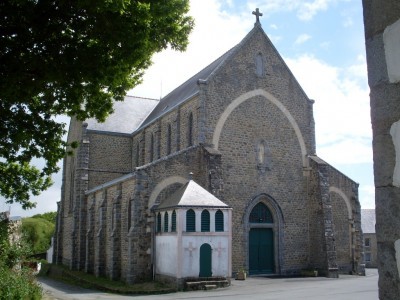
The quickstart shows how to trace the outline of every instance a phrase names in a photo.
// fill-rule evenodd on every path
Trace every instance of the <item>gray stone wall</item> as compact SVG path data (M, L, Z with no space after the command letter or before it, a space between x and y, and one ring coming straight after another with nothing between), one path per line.
M393 42L398 44L399 36L399 30L394 30L389 40L384 40L390 28L400 19L400 2L396 0L387 0L383 1L373 0L363 0L363 7L368 74L368 80L371 92L370 97L372 126L373 132L373 147L375 190L376 233L377 237L378 253L379 287L379 299L398 299L400 294L400 274L398 257L400 250L400 192L399 185L394 183L394 173L395 167L398 162L398 150L394 149L398 141L398 137L393 138L391 134L391 128L400 118L400 80L393 75L394 70L398 75L400 71L398 65L400 58L398 47L391 50L388 43ZM387 70L391 68L391 73Z
M119 177L132 171L131 159L132 153L132 140L130 135L105 133L92 131L88 130L88 136L90 144L89 177L89 189L93 188L99 185Z

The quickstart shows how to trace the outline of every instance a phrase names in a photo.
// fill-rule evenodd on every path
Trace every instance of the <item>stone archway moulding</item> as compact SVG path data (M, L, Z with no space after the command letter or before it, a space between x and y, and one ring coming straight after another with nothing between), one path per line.
M148 207L149 210L154 205L157 198L160 193L167 187L172 184L177 183L186 184L188 181L188 179L180 176L170 176L172 177L168 177L160 182L156 186L153 190L149 198Z
M343 191L336 187L332 186L329 187L329 192L333 192L338 194L345 202L347 207L348 213L348 219L350 220L353 218L352 213L352 208L350 200Z
M258 96L262 96L278 107L288 120L294 130L298 140L301 150L302 157L303 167L308 167L308 163L307 154L306 148L303 136L297 123L286 107L276 98L268 92L262 89L256 89L243 94L237 98L232 101L221 115L218 121L214 131L213 138L213 144L215 149L218 149L220 136L224 125L226 121L230 115L239 105L248 100L254 97Z

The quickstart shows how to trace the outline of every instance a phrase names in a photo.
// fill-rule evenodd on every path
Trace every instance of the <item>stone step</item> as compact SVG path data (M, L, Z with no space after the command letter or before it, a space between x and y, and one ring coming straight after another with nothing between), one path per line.
M216 289L217 287L217 285L211 285L209 284L204 286L205 290L207 290Z

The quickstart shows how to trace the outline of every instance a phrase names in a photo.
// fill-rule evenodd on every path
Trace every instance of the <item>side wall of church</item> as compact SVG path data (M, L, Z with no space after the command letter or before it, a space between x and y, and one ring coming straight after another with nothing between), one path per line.
M64 158L63 169L63 173L61 193L61 199L59 209L58 222L59 224L55 240L55 247L56 251L55 255L57 263L62 263L69 266L72 262L72 249L73 245L71 240L74 230L74 220L73 215L76 196L75 192L78 178L77 179L76 169L79 162L78 149L70 149L73 151L73 155L68 155ZM72 118L70 124L67 141L70 143L74 141L81 143L82 141L82 137L83 127L82 122Z
M168 113L159 118L159 119L134 135L132 141L132 163L133 167L141 166L152 162L162 157L165 157L198 143L198 109L199 111L198 97L195 97Z
M361 218L361 207L358 196L358 184L331 166L329 167L330 190L330 195L331 199L334 228L337 259L338 271L345 274L352 273L362 273L363 271L360 266L363 262L362 254L363 250L362 241Z
M213 178L207 171L211 170L215 173L220 164L219 155L214 153L210 153L205 149L199 146L194 146L171 155L155 161L140 168L129 178L94 191L87 196L88 225L87 232L85 255L85 270L99 276L106 276L113 279L121 279L130 283L145 278L151 278L152 271L151 258L151 238L154 227L154 217L148 206L149 199L153 196L152 192L156 190L161 186L160 193L155 196L156 202L175 191L188 177L189 172L194 172L193 177L198 183L207 188L212 186ZM172 182L168 185L163 185L164 180L171 177L178 177L183 180L179 182Z
M93 188L99 185L119 177L132 171L131 159L132 153L132 140L130 135L120 134L114 134L103 132L97 132L88 130L88 135L90 144L89 179L89 189Z

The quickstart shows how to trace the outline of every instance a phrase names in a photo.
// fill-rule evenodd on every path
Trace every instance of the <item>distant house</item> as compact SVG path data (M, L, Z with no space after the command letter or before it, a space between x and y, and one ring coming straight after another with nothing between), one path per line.
M377 242L375 230L375 225L376 221L375 214L375 209L362 209L361 214L361 219L363 235L364 251L364 258L365 264L367 268L377 268Z
M4 222L8 228L9 239L10 243L14 243L18 242L21 238L21 230L20 230L22 222L22 218L18 216L10 217L10 213L7 211L3 212L0 212L0 222L2 223Z

